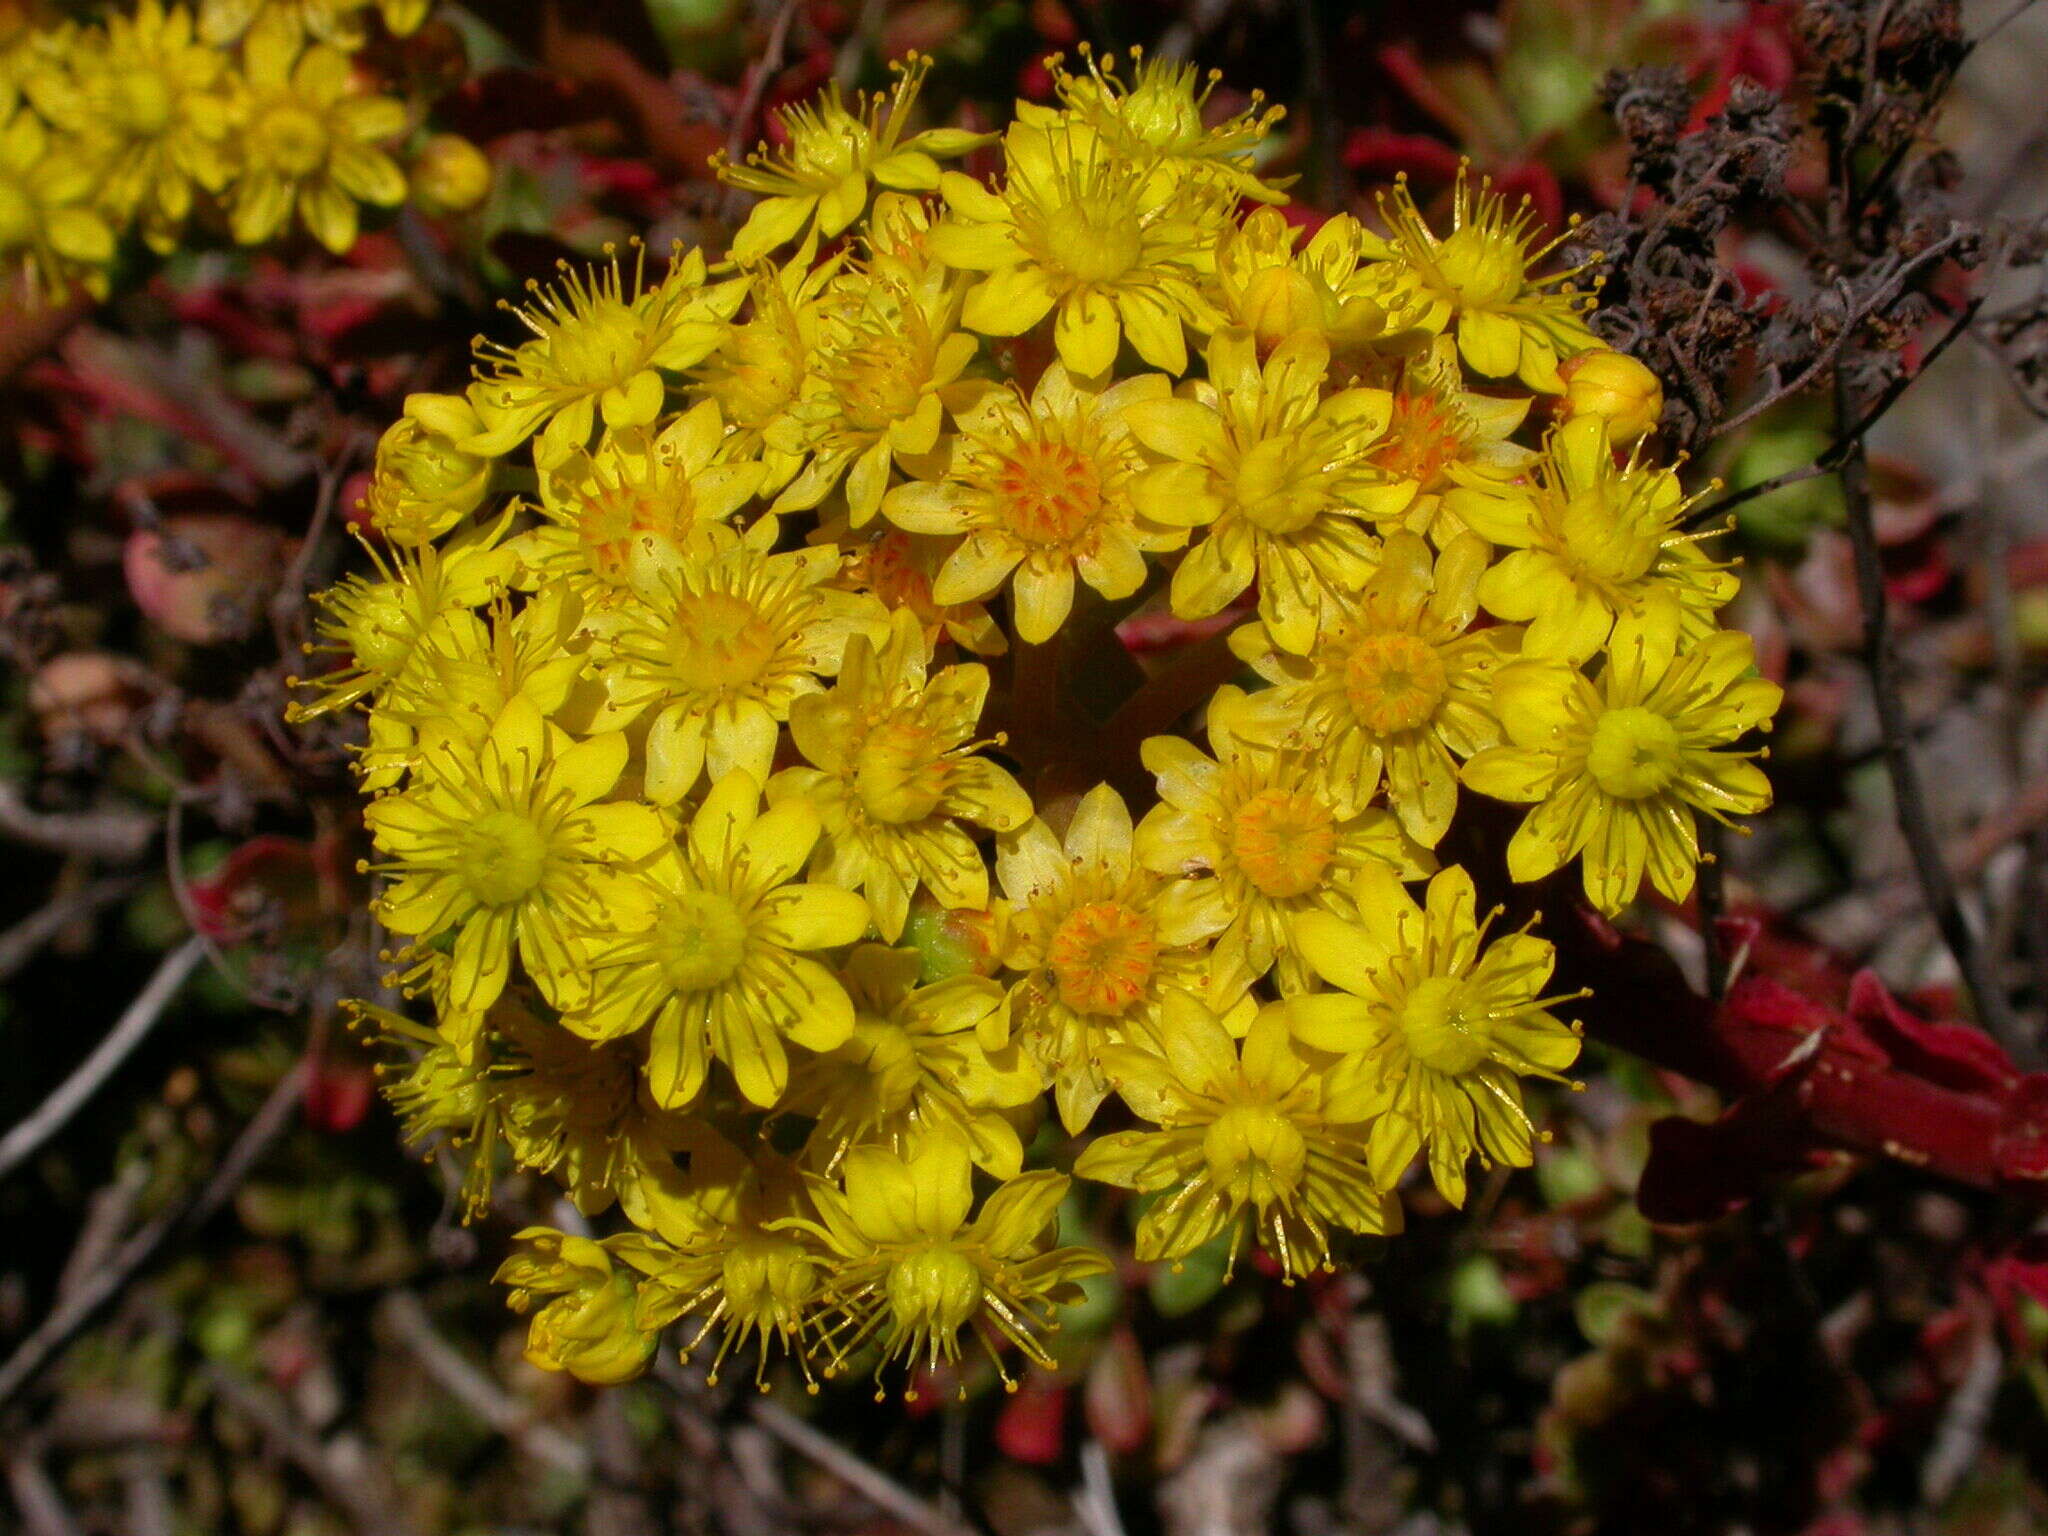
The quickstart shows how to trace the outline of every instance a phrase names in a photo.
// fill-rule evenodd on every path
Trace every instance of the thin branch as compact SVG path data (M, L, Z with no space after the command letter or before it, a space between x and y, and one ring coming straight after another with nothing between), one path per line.
M0 834L41 848L116 862L138 859L154 839L158 825L156 817L143 813L111 810L74 813L42 813L29 806L18 785L0 779Z
M39 1445L32 1441L19 1447L9 1458L6 1471L8 1489L22 1522L23 1536L81 1536L81 1528L72 1517L57 1488L41 1465Z
M743 93L734 113L727 145L728 156L736 164L744 158L748 129L756 119L770 80L781 70L789 31L799 7L798 0L784 0L778 11L761 54L749 67Z
M109 905L124 899L138 889L139 881L130 875L99 880L72 892L56 896L0 935L0 983L10 979L67 929Z
M1080 1460L1084 1484L1073 1496L1072 1501L1079 1523L1088 1536L1127 1536L1117 1506L1107 1453L1100 1441L1092 1437L1081 1448Z
M1847 431L1842 431L1814 463L1791 470L1722 497L1689 513L1684 522L1688 528L1696 528L1751 500L1805 480L1837 472L1868 434L1913 383L1922 378L1945 351L1967 331L1985 302L1981 295L1963 308L1940 338L1930 347L1917 370L1895 377Z
M1697 875L1696 894L1700 936L1702 941L1705 985L1708 997L1718 1004L1725 996L1728 980L1727 958L1722 945L1719 926L1726 909L1724 878L1727 839L1724 827L1713 819L1703 818L1700 833L1703 856Z
M1310 118L1311 148L1310 161L1313 202L1331 208L1339 204L1341 152L1340 130L1322 21L1315 0L1295 0L1293 7L1296 16L1307 112Z
M536 1420L529 1405L521 1403L436 1331L421 1299L409 1289L389 1292L378 1307L378 1317L435 1382L498 1433L535 1458L580 1478L589 1474L591 1459L586 1448L551 1425Z
M196 935L165 955L157 970L100 1043L77 1068L40 1106L0 1138L0 1178L4 1178L61 1129L148 1036L181 986L204 957L207 949Z
M303 1424L283 1395L216 1362L205 1369L208 1385L318 1487L322 1495L366 1536L406 1536L417 1529L381 1492L375 1481L339 1463L329 1445Z
M14 1399L85 1328L171 1240L197 1231L231 1196L290 1123L303 1091L308 1068L302 1059L281 1078L199 1194L188 1202L169 1206L144 1225L101 1267L64 1296L0 1366L0 1406Z
M928 1536L976 1536L971 1528L945 1516L942 1512L778 1404L763 1400L750 1404L749 1415L757 1425L807 1459L834 1476L905 1525Z
M2009 1004L1961 908L1958 891L1927 811L1925 794L1911 748L1910 728L1901 694L1889 620L1889 604L1868 479L1868 466L1859 440L1854 440L1839 473L1854 559L1858 598L1864 626L1863 651L1893 793L1895 815L1928 907L1974 1001L1978 1020L2002 1043L2020 1038ZM1846 415L1847 385L1837 379L1837 411Z

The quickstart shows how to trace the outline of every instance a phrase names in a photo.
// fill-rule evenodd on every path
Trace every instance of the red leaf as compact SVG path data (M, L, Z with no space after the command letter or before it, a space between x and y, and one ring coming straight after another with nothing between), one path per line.
M1069 1390L1065 1386L1035 1373L1027 1376L1017 1392L1006 1401L995 1425L995 1442L1003 1454L1014 1460L1030 1465L1051 1465L1062 1457Z

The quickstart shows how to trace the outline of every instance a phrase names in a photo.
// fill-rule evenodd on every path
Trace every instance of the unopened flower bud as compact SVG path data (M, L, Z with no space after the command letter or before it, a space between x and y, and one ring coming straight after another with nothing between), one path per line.
M1327 318L1323 296L1310 276L1292 265L1274 265L1253 272L1246 286L1240 309L1262 349L1270 349L1291 334L1304 330L1324 330Z
M1611 441L1618 445L1628 445L1656 428L1663 409L1663 390L1656 375L1632 357L1608 349L1592 349L1565 361L1559 369L1566 382L1565 411L1566 417L1597 416L1608 421Z
M406 414L386 431L378 444L374 475L364 500L371 524L394 544L419 545L444 533L482 501L488 487L491 460L461 451L455 443L481 428L465 397L416 394L407 401Z
M411 182L415 202L426 212L435 216L463 213L477 206L488 194L492 184L492 166L482 151L461 135L441 133L428 139L412 167Z

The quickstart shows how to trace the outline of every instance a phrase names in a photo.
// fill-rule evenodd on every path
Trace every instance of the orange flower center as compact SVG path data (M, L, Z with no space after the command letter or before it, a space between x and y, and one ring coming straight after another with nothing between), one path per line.
M1230 827L1233 854L1246 876L1261 893L1277 899L1299 896L1319 884L1334 855L1337 829L1327 808L1312 798L1275 788L1262 791L1238 808Z
M1390 735L1422 727L1432 719L1448 690L1447 671L1437 649L1417 635L1399 633L1369 635L1359 640L1345 664L1344 685L1346 696L1358 721L1376 735Z
M757 681L777 651L777 634L755 605L729 593L711 592L698 597L677 617L671 631L672 662L678 676L699 687L735 689Z
M1064 546L1084 532L1103 511L1103 478L1099 464L1091 457L1063 443L1035 442L1020 444L1006 456L996 474L994 486L1008 529L1024 540L1046 546Z
M1384 442L1373 454L1373 464L1397 477L1415 479L1425 492L1434 487L1450 464L1457 459L1464 446L1447 413L1433 397L1425 393L1397 393L1394 398L1391 423Z
M656 480L608 486L593 478L576 488L580 511L577 521L577 534L594 573L615 585L625 582L635 534L652 533L675 540L696 522L696 511L687 476L667 472Z
M1047 960L1063 1002L1079 1013L1120 1016L1145 993L1154 972L1158 948L1151 923L1120 902L1106 901L1079 907L1060 924L1049 945Z

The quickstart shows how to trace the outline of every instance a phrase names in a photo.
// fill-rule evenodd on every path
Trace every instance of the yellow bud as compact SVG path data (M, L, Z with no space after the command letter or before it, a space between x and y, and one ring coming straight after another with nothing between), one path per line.
M415 395L408 401L407 414L387 429L378 445L374 472L365 501L372 525L393 542L408 545L424 543L442 534L483 501L490 477L491 460L458 450L456 440L479 429L463 397Z
M1607 419L1611 439L1617 445L1627 445L1656 428L1663 408L1663 392L1657 376L1632 357L1607 349L1591 349L1563 362L1559 370L1567 382L1564 404L1566 417L1596 416Z
M489 160L474 144L459 135L441 133L430 138L422 148L412 169L411 182L416 203L428 214L446 215L464 212L482 202L492 186L492 170Z
M1308 275L1291 265L1273 265L1254 272L1246 284L1241 306L1242 319L1250 326L1262 348L1271 348L1298 330L1324 330L1326 319L1324 298Z

